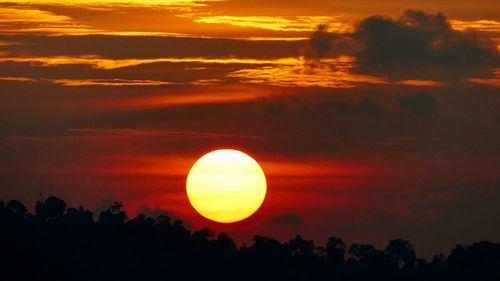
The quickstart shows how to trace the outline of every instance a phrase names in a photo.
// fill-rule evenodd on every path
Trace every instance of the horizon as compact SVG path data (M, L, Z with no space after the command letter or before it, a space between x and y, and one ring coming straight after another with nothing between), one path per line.
M20 218L26 220L30 223L35 222L42 225L47 224L48 227L56 225L63 225L74 219L71 215L80 214L85 214L90 216L90 220L93 224L105 226L110 223L110 215L122 226L126 226L138 222L147 222L148 226L158 227L164 224L172 225L177 225L186 230L192 239L203 232L207 241L215 241L221 236L227 236L234 244L238 251L252 247L254 247L258 239L270 239L280 242L284 247L297 238L312 242L317 255L321 257L326 257L327 253L327 246L330 240L334 239L340 241L345 244L346 251L344 256L346 261L355 256L353 253L349 253L348 249L354 245L373 245L359 241L348 242L332 233L324 243L317 243L318 241L310 240L302 236L298 233L284 240L279 240L269 236L256 234L252 234L252 239L247 243L238 243L230 236L224 232L217 233L206 227L199 229L194 229L180 218L176 218L160 210L149 210L150 212L138 213L136 216L130 217L125 210L125 206L119 201L115 201L106 208L98 212L88 209L84 205L77 206L67 206L63 199L54 196L50 196L45 199L41 198L31 210L20 201L14 199L10 201L6 202L0 200L0 210L11 212L16 215L22 214ZM495 244L494 241L473 241L468 244L462 243L454 245L454 247L445 252L436 252L430 256L424 257L420 256L418 252L413 246L412 241L405 240L400 237L393 237L387 241L384 245L374 245L376 250L382 250L393 241L405 241L416 255L416 261L420 260L427 263L432 263L442 255L446 257L452 254L458 248L465 248L484 243ZM21 214L25 206L27 213ZM52 207L41 208L41 206L50 206ZM500 241L495 243L500 246Z
M331 236L325 246L319 246L312 240L307 240L298 235L283 243L271 237L254 235L251 245L236 246L231 237L223 232L216 236L207 228L192 232L184 227L181 221L173 221L167 216L160 216L154 219L140 215L128 221L121 202L114 202L112 206L100 213L98 220L94 220L92 213L83 207L71 208L61 199L53 196L37 203L33 214L28 213L26 207L19 201L0 202L0 225L5 228L0 234L0 240L5 242L3 246L7 257L2 263L6 267L2 276L17 280L106 280L112 278L123 280L155 280L170 277L182 278L186 280L268 280L322 280L331 278L337 280L495 280L500 274L497 266L500 259L500 244L486 241L475 242L470 245L456 245L448 255L437 254L429 261L418 257L411 242L399 238L390 240L385 248L379 249L369 244L352 243L349 247L340 237Z

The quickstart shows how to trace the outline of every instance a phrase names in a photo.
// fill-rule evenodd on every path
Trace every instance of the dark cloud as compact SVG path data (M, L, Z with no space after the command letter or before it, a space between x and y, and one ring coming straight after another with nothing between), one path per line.
M317 29L311 36L305 52L306 67L314 67L322 63L320 60L325 57L338 57L347 54L353 54L354 50L359 49L357 42L350 37L342 34L337 34L328 32L328 24L318 25Z
M452 29L445 16L441 12L434 15L417 10L408 10L397 20L381 16L371 16L358 23L354 33L342 37L328 36L322 27L312 35L311 41L318 57L325 56L328 50L330 56L336 56L340 53L356 56L354 71L359 73L386 76L396 79L415 79L448 80L472 76L491 76L493 67L499 67L499 54L493 41L478 34L470 31L457 31ZM335 46L342 42L348 41L352 39L350 50L336 50Z
M331 34L327 32L328 26L325 24L323 24L318 26L316 31L313 34L310 39L310 45L312 49L313 53L309 55L311 55L316 57L321 58L332 48L332 46L330 42L335 39L332 34Z
M493 43L472 33L459 32L452 30L444 15L440 13L433 15L427 14L421 11L407 10L397 21L377 16L368 18L359 23L355 33L353 37L364 45L364 49L356 55L357 59L356 70L363 73L382 74L405 78L416 78L431 79L437 77L444 77L449 78L488 73L489 68L498 65L498 54Z
M297 154L319 154L361 152L372 144L403 136L412 136L422 141L428 141L427 148L451 150L450 143L457 149L474 151L492 149L497 143L494 137L498 135L498 124L493 121L498 114L494 89L475 90L479 88L462 89L445 87L433 91L432 97L419 93L415 94L415 90L396 86L364 89L320 90L294 90L294 96L283 96L276 89L273 96L233 103L193 104L131 108L104 108L96 113L95 104L108 104L120 99L141 103L141 92L148 92L148 97L162 99L170 96L184 94L187 98L191 92L202 91L208 96L221 91L221 88L205 86L191 89L174 87L159 87L152 90L142 87L132 89L124 88L94 88L76 87L70 88L39 83L2 83L9 92L4 93L1 105L3 117L0 121L1 135L5 137L20 136L67 136L68 130L76 128L118 128L156 130L178 130L217 134L246 136L252 134L262 139L222 138L200 142L177 142L177 148L204 147L227 145L245 147L259 146L258 150ZM439 114L427 114L437 111L442 107L447 109ZM404 149L411 149L413 143L405 143ZM439 143L431 143L430 139L440 139ZM7 152L13 159L17 158L11 152ZM156 146L146 146L152 149Z
M276 216L272 218L271 222L272 224L283 225L300 225L304 223L303 218L299 215L297 213L291 212L293 213L289 213Z
M399 97L399 102L402 107L407 110L416 114L427 115L431 114L435 114L438 110L439 106L439 101L431 94L427 92L419 92L409 95L404 95Z
M442 0L436 3L436 1L408 0L401 1L387 0L372 1L360 0L343 1L337 0L309 0L305 6L303 0L234 0L230 1L208 1L204 3L211 9L216 9L227 14L238 14L245 13L249 15L254 15L256 9L261 16L263 14L273 16L285 13L296 15L329 14L365 15L374 13L395 14L409 7L420 7L423 9L436 9L437 6L451 13L454 18L465 18L470 19L489 18L494 19L498 18L498 12L495 8L497 3L496 0L479 0L475 1L459 0ZM245 8L242 12L242 8L243 3Z
M91 79L102 79L115 80L124 79L137 80L160 81L172 83L194 83L205 80L216 79L222 83L224 82L225 76L228 72L248 67L246 64L225 64L193 62L145 62L145 63L110 69L102 69L96 68L90 63L80 62L71 64L53 65L45 65L28 62L5 62L0 64L0 77L18 77L29 78L39 82L48 82L60 79L66 79L78 81L83 81Z
M46 36L26 35L10 36L0 36L0 41L13 42L17 44L0 46L0 51L4 51L14 55L27 56L72 56L97 55L111 59L183 57L227 58L227 57L264 59L290 57L299 56L305 45L305 41L296 41L264 40L260 41L232 39L210 38L168 37L148 36L122 36L102 35L68 36Z

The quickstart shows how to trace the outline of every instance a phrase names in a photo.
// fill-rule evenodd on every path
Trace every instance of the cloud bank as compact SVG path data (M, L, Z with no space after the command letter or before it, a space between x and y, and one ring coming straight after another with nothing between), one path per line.
M319 59L326 56L352 55L356 60L353 66L353 71L358 73L388 77L399 80L406 79L452 80L465 77L478 76L491 76L495 68L499 66L499 54L493 41L472 31L459 31L452 28L444 14L438 13L434 15L417 10L407 10L397 20L377 15L366 18L357 24L355 30L352 34L341 36L327 32L325 26L320 26L310 39L310 47L314 56Z

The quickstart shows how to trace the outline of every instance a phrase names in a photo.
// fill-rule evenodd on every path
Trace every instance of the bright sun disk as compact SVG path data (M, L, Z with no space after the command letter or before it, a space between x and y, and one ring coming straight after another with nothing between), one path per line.
M229 223L239 221L249 217L261 206L265 197L267 187L265 175L262 169L254 159L241 151L228 149L222 149L213 151L201 157L192 167L188 175L186 187L188 197L191 204L198 213L211 220L222 223Z

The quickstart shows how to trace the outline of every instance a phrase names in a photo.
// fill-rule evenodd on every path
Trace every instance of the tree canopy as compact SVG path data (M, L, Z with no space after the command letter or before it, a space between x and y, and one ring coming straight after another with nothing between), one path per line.
M378 249L372 245L354 243L349 246L340 238L332 235L325 246L320 246L298 235L286 242L281 242L271 237L255 235L251 245L238 247L226 233L215 235L210 229L188 230L180 220L173 221L165 214L153 219L141 214L129 220L121 202L116 202L106 210L102 211L96 221L92 212L82 206L67 209L67 204L61 199L52 196L36 203L34 215L19 201L0 202L0 235L2 280L82 280L305 280L500 280L500 243L483 241L467 245L457 245L448 255L438 254L430 261L418 258L412 244L408 241L401 239L390 240L384 250Z

